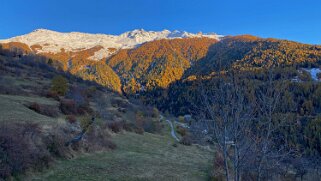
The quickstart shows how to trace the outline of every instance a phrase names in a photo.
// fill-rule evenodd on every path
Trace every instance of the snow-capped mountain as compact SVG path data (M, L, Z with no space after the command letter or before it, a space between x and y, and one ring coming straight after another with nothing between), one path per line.
M220 40L219 39L224 36L214 34L216 33L204 34L200 33L196 34L190 33L183 31L171 31L167 30L159 31L146 31L142 29L138 29L131 31L126 32L120 35L94 34L83 33L77 32L63 33L44 29L37 29L30 33L25 35L15 37L5 40L0 40L0 43L18 42L23 43L29 46L37 46L42 48L36 48L36 53L59 53L63 49L66 51L75 52L99 46L102 47L99 51L96 51L94 55L89 58L95 60L100 60L108 57L118 49L131 48L135 47L145 42L161 39L187 38L198 37L206 37Z

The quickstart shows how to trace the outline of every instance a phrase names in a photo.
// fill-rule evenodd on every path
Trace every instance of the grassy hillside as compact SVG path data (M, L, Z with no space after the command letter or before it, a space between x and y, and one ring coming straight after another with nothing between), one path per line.
M34 176L31 176L30 180L207 180L209 171L211 167L213 153L204 149L193 146L188 146L178 145L178 147L173 146L174 140L169 136L169 132L165 135L157 135L146 133L142 135L127 132L127 133L118 134L113 136L112 140L117 144L118 148L114 151L88 155L83 156L70 160L61 160L49 170Z
M36 56L20 56L0 52L0 134L0 179L26 180L27 176L31 180L119 180L205 180L211 167L213 153L194 146L183 146L174 142L167 124L159 122L159 113L157 109L150 106L145 106L138 100L129 100L122 96L92 82L82 80L65 72L54 69L44 63L42 59ZM67 92L61 95L53 91L53 81L58 75L66 79ZM65 144L85 129L86 133L80 141L68 146ZM92 117L96 118L93 124L89 122Z
M49 124L57 121L59 119L57 118L53 118L39 114L25 106L25 104L36 102L43 103L47 105L58 105L58 102L50 99L38 97L33 96L33 97L20 96L14 95L6 95L0 94L0 108L1 106L0 113L0 121L2 122L7 121L19 121L23 122L27 121L29 122L44 123Z

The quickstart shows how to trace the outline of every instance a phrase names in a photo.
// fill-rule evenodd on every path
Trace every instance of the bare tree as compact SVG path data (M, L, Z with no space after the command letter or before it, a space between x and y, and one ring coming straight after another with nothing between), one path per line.
M108 111L107 110L108 105L109 107L109 102L110 102L103 94L96 92L96 93L94 97L95 107L99 116L100 117L106 120L111 117L110 116L110 115Z
M251 106L245 96L245 89L241 85L242 83L240 78L232 72L230 76L222 75L218 79L214 84L215 84L214 88L208 89L202 88L202 94L204 106L203 113L203 119L210 119L209 124L210 122L209 128L220 152L222 152L224 163L224 172L226 180L232 180L239 181L241 177L241 173L244 168L245 164L251 145L251 141L248 135L250 131L253 114ZM233 164L229 164L230 161Z
M281 78L280 80L276 80L274 70L270 69L267 74L267 78L264 82L259 88L257 97L257 101L259 109L256 124L256 129L253 130L253 140L255 144L255 150L257 159L255 164L257 168L257 180L262 180L264 174L268 175L269 170L280 171L282 167L281 163L292 155L295 151L288 147L285 139L282 135L278 134L284 126L288 126L286 121L287 117L283 114L280 114L280 103L282 95L282 91L286 88L286 82Z
M231 72L225 75L221 74L211 86L203 86L201 91L203 106L201 112L203 113L201 117L209 120L209 130L211 130L212 136L218 149L223 154L223 162L224 174L227 181L232 180L239 181L246 172L250 175L256 175L256 180L262 180L267 173L271 170L275 172L282 168L282 161L286 160L293 152L287 146L286 140L279 134L278 134L283 126L286 126L286 117L279 114L279 105L282 94L282 90L284 83L282 80L276 81L273 71L269 71L267 76L267 80L261 82L257 89L254 100L250 100L246 93L249 89L237 72Z

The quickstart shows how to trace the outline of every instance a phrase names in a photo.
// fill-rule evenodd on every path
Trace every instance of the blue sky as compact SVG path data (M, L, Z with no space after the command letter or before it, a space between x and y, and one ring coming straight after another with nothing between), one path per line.
M272 37L314 44L321 44L321 0L315 0L210 0L0 0L0 39L8 38L14 36L24 34L38 28L44 28L64 32L75 31L93 33L119 34L123 32L139 28L147 30L161 30L165 29L174 30L184 30L192 32L215 32L219 34L228 35L251 34L263 37Z

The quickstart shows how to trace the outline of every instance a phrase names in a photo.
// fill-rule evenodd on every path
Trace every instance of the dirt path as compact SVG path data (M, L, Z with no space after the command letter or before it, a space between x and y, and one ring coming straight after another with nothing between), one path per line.
M166 120L166 122L170 125L171 129L171 135L176 141L180 141L180 140L176 135L173 124L170 120Z

